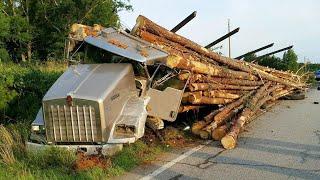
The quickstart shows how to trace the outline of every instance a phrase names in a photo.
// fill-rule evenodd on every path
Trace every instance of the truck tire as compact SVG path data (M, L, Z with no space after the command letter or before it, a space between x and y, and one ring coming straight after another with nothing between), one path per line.
M162 119L157 117L148 116L146 122L146 126L147 126L154 130L159 130L164 128L164 123Z
M290 100L302 100L306 98L305 93L301 92L294 92L294 93L284 96L283 99Z

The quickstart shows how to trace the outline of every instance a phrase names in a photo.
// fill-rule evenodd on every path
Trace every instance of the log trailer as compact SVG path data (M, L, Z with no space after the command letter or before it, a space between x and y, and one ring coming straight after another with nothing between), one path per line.
M86 43L114 54L119 59L117 63L89 64L83 64L71 65L55 82L42 99L42 106L32 124L32 131L28 145L32 149L52 145L64 147L76 150L80 149L90 154L101 152L107 154L121 148L123 143L132 143L143 136L147 116L149 116L149 124L155 128L159 129L163 128L163 120L170 121L176 121L182 97L187 84L177 80L178 71L166 67L164 62L167 57L168 53L124 31L113 28L104 28L100 26L91 27L78 24L74 24L70 34L70 49L77 42ZM178 84L169 82L179 82Z

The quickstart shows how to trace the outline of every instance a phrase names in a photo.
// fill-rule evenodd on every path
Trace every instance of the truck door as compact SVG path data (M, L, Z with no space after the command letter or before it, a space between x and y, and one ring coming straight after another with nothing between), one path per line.
M163 65L162 69L157 72L156 76L147 92L147 96L150 96L150 100L148 106L148 115L160 118L164 120L170 121L174 121L177 117L183 94L185 90L187 83L178 79L178 73L171 69L164 66Z

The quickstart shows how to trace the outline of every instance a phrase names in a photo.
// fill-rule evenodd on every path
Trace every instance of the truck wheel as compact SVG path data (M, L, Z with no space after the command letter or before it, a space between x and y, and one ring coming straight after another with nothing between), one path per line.
M305 93L301 92L295 92L293 93L285 96L282 98L289 100L302 100L306 98Z
M157 117L148 116L146 121L146 125L152 129L157 130L163 129L164 127L164 123L162 119Z

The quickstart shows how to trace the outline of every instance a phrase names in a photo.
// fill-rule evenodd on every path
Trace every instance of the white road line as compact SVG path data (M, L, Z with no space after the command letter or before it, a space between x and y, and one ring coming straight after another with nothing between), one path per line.
M141 180L148 180L153 179L153 178L174 165L178 162L184 159L192 154L197 151L201 149L211 142L213 141L208 141L201 145L200 145L184 153L175 159L162 166L156 170L154 171L150 174L140 179Z

